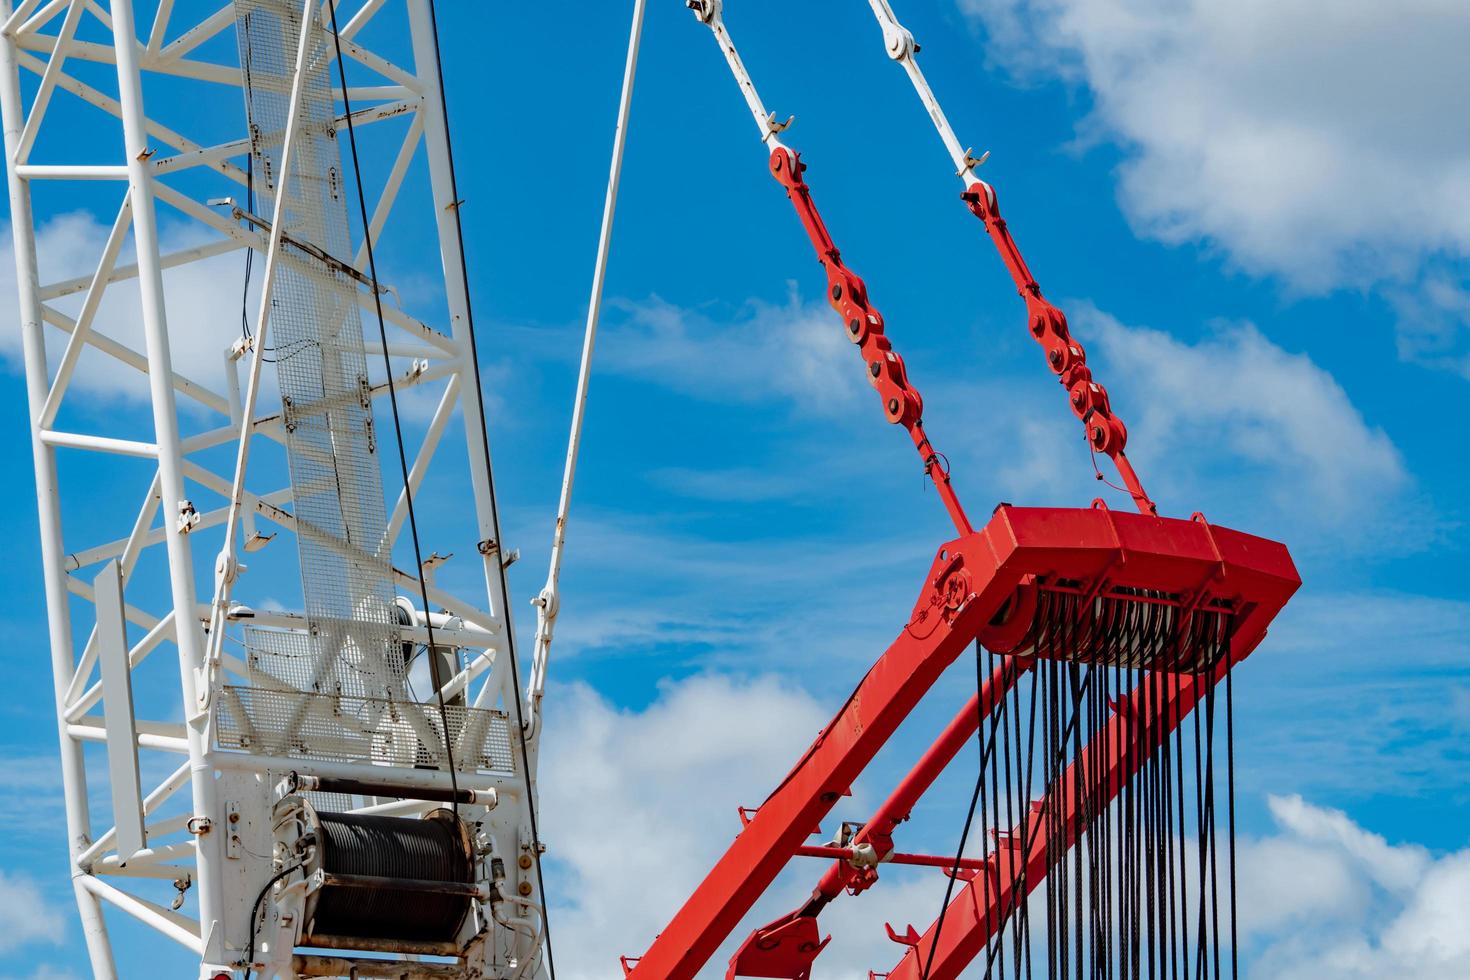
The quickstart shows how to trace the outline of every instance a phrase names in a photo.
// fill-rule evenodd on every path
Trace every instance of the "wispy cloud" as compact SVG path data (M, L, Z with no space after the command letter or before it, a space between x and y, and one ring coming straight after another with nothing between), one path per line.
M28 875L0 870L0 912L6 923L5 929L0 931L0 954L9 954L31 945L55 945L61 942L65 934L64 916L51 903L34 881Z
M1256 274L1277 276L1295 290L1361 289L1384 283L1418 310L1434 304L1439 282L1470 276L1470 135L1445 121L1462 114L1460 93L1470 88L1470 65L1458 52L1470 28L1470 8L1441 0L1409 0L1389 6L1362 0L1257 0L1160 4L1154 0L959 0L989 37L990 58L1025 79L1061 78L1087 89L1093 111L1080 128L1083 140L1120 145L1119 201L1137 231L1168 243L1203 242L1223 252L1235 266ZM1404 351L1463 365L1470 337L1463 315L1439 316L1440 332L1426 348L1421 316L1405 316Z
M563 615L558 627L559 656L657 656L706 665L781 665L796 672L817 664L870 662L892 640L916 596L918 579L938 546L897 537L841 540L808 535L718 540L679 524L679 518L639 517L603 512L578 516L573 564L563 581Z
M621 322L610 323L598 362L613 372L646 379L698 399L750 403L779 398L801 409L830 413L850 404L864 388L860 367L828 306L804 301L791 283L785 303L778 305L749 299L733 317L716 319L705 313L676 306L655 296L639 302L619 301L611 305L625 315Z
M1176 480L1186 475L1186 467L1207 478L1254 485L1283 509L1303 514L1308 521L1335 523L1365 513L1404 490L1410 480L1400 453L1383 429L1369 424L1333 376L1305 354L1286 351L1248 323L1220 324L1213 335L1190 345L1161 330L1125 325L1094 307L1078 303L1075 315L1085 336L1097 337L1120 396L1129 405L1136 443L1148 458L1183 461L1171 467Z

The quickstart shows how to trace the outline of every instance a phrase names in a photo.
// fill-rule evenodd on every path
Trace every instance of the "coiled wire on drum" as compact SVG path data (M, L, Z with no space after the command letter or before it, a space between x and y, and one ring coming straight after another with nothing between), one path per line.
M446 809L438 809L421 819L325 812L317 813L317 850L325 881L307 918L309 935L320 938L359 937L381 940L419 942L450 942L457 936L472 901L469 895L436 893L423 888L425 881L473 885L475 868L468 835L461 821ZM332 883L336 877L356 882L350 885ZM402 881L396 888L393 879Z

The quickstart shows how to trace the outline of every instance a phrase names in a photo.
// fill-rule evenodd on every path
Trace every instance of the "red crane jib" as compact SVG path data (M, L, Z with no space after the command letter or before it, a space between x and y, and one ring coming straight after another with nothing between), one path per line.
M1301 580L1284 545L1210 524L1198 515L1188 520L1109 511L1099 500L1089 509L998 507L987 525L940 548L908 622L837 713L642 957L626 971L638 980L677 980L694 977L890 737L947 667L973 642L1010 655L849 845L869 844L881 858L893 853L893 831L994 705L1038 655L1177 672L1166 696L1139 691L1118 701L1112 718L1091 739L1075 766L1027 817L1036 827L1060 814L1069 839L1078 832L1076 786L1083 787L1091 804L1107 802L1134 773L1151 740L1163 737L1228 667L1251 653ZM1027 851L1002 848L982 869L958 872L971 878L953 902L930 977L954 977L984 943L1018 880L1036 884L1048 858L1045 835L1016 831L1010 840L1033 842ZM728 975L803 979L823 945L816 914L843 890L860 891L876 880L876 868L840 859L832 863L807 905L753 933L733 958ZM932 926L910 950L892 976L915 977L933 939ZM1171 637L1141 638L1117 627L1146 620ZM1067 645L1044 641L1064 617ZM1168 613L1128 617L1139 603ZM1038 872L1020 876L1022 863Z

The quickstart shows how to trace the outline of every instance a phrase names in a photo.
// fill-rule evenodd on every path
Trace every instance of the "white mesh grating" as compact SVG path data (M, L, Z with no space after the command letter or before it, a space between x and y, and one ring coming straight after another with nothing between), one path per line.
M436 704L420 704L406 685L406 666L393 600L384 496L356 281L341 261L352 254L337 133L331 41L317 10L308 26L310 47L282 217L285 242L277 268L267 335L279 382L306 613L306 631L247 627L244 632L251 687L224 687L215 727L219 746L264 755L422 767L445 768L445 723ZM259 213L269 218L282 182L281 168L302 7L298 0L234 0ZM450 704L445 712L456 769L515 773L505 713Z
M305 251L287 246L290 261L279 263L269 325L283 409L303 587L311 638L288 656L295 661L287 675L270 672L303 691L400 700L405 697L386 541L386 513L355 280ZM340 258L351 254L330 72L333 47L317 16L307 25L312 37L282 220L288 238ZM235 8L260 211L272 214L280 177L301 6L293 0L236 0ZM281 665L288 657L283 651L273 658Z
M217 741L221 748L243 750L254 754L342 762L364 762L405 767L445 768L444 728L437 705L249 687L223 687L217 714ZM507 717L503 711L446 706L455 764L457 770L516 774Z

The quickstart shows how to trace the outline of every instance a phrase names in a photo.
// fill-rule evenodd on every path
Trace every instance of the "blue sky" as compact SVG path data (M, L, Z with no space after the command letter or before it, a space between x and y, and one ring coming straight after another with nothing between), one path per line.
M1246 933L1252 977L1469 974L1470 950L1442 912L1469 901L1470 596L1463 585L1466 459L1450 439L1470 376L1470 137L1458 126L1470 13L1441 2L1311 4L1308 0L909 0L896 10L923 46L921 60L962 141L993 153L984 170L1041 285L1064 309L1131 432L1130 455L1162 509L1281 538L1293 548L1306 585L1236 681L1245 891L1262 911ZM900 626L948 522L902 434L887 425L821 292L823 280L717 49L680 3L650 3L565 574L543 776L558 953L570 976L611 976L617 954L640 952L735 828L734 806L761 798ZM1075 421L1025 330L1021 307L904 75L887 60L866 3L799 5L735 0L726 20L769 107L797 119L788 134L845 260L866 279L973 516L998 502L1083 505L1099 492ZM627 27L627 4L441 5L446 71L495 453L521 630L544 573ZM66 888L31 485L22 461L6 486L5 628L14 693L0 707L0 905L28 924L0 939L0 977L85 975ZM895 957L879 921L926 923L938 907L942 878L901 875L832 917L840 938L819 964L832 977L885 968ZM961 663L878 761L846 817L858 818L967 693L968 667ZM915 815L905 850L951 848L971 776L958 765ZM111 215L99 196L37 201L53 244L90 240ZM13 314L5 314L0 428L25 443ZM433 282L421 235L410 229L379 253L402 281ZM147 976L158 952L118 932L125 976ZM139 412L137 398L96 379L96 397L113 413ZM810 884L783 878L772 912ZM450 489L428 501L452 510Z

